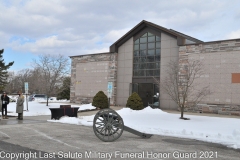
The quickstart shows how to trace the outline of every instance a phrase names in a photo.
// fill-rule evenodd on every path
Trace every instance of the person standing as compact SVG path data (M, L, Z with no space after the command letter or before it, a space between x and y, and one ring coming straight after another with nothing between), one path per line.
M24 101L24 97L20 91L19 92L18 94L19 96L17 100L16 107L16 113L18 113L18 118L16 119L21 120L23 120L23 115Z
M3 95L1 96L2 106L2 118L4 119L8 119L7 114L7 106L9 103L9 98L6 93L7 92L3 92ZM5 111L5 115L4 113Z
M0 98L0 111L2 111L2 100ZM1 120L1 119L0 118L0 120Z

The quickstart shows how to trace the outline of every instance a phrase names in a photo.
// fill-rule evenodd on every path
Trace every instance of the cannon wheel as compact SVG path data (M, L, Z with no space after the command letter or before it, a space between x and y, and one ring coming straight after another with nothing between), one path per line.
M107 142L111 142L116 140L121 136L124 129L124 124L123 120L119 114L113 110L109 108L105 109L100 110L96 115L95 115L93 123L93 129L96 136L101 140Z

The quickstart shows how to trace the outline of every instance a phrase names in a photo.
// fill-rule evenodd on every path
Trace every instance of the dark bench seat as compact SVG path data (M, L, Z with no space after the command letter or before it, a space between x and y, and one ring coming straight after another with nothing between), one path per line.
M61 118L62 116L77 117L77 115L79 107L71 107L71 105L60 105L60 108L49 108L51 112L51 119L57 119L57 120Z

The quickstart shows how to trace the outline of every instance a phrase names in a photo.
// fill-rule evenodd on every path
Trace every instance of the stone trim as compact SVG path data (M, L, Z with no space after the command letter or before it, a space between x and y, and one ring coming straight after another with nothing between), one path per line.
M187 108L186 111L190 112L205 113L211 113L216 114L229 115L240 116L240 105L229 105L213 104L199 104L195 107L191 108Z

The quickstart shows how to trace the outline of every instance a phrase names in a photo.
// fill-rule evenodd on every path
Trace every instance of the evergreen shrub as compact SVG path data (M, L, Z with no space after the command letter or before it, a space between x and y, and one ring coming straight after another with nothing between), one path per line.
M93 98L93 100L92 105L96 107L101 109L108 108L108 98L104 93L103 91L99 91Z
M131 108L133 110L142 110L144 108L142 100L139 95L135 92L133 93L132 94L128 99L127 102L126 107Z

